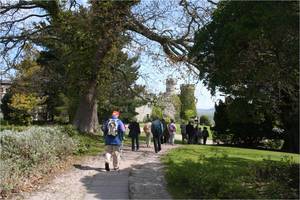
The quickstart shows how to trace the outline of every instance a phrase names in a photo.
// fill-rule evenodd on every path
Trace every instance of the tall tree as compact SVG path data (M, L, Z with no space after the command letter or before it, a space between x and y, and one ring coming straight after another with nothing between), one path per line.
M231 1L221 1L212 15L212 21L199 30L196 35L196 41L191 54L191 59L198 63L197 67L200 71L200 77L213 93L218 89L222 92L235 98L240 98L251 104L262 113L272 113L280 122L286 133L285 142L285 148L290 151L299 152L299 52L299 2L269 1L258 2L258 1L245 2Z
M160 9L159 4L154 1L150 1L151 7L143 10L134 9L134 6L140 2L136 0L128 1L103 1L93 0L89 1L89 7L85 8L78 6L76 0L65 1L60 3L59 1L33 1L21 1L1 4L1 13L3 18L0 41L4 48L3 55L7 55L10 49L18 48L20 51L15 51L17 56L21 52L23 46L27 41L31 41L38 45L48 48L51 42L52 47L57 49L53 52L49 52L48 56L54 56L54 58L65 58L60 60L61 64L66 64L73 69L73 65L77 66L77 70L66 70L65 74L72 75L71 71L75 71L79 74L83 74L82 80L85 80L85 90L78 92L80 98L74 118L73 123L79 130L86 132L94 132L98 123L97 111L98 93L97 87L99 83L97 79L105 65L105 59L114 46L119 41L120 37L130 31L141 35L160 44L163 50L170 59L175 62L186 61L186 57L188 50L191 46L191 34L194 30L192 25L195 24L199 25L196 9L207 11L201 7L197 7L196 3L190 3L184 0L178 2L176 5L183 10L181 15L176 16L187 16L180 25L180 29L168 30L170 23L166 25L157 24L157 19L164 15L168 15L169 10L174 4L170 3L168 8ZM23 22L29 19L33 19L29 29L22 28L16 31L18 22ZM17 14L25 10L34 11L39 14L30 14L20 18L16 18ZM71 56L72 61L62 62L68 60ZM36 9L42 9L44 12L39 11ZM181 25L185 25L184 29Z
M195 117L197 116L196 105L196 101L194 93L195 91L195 85L189 84L184 84L186 85L181 85L180 90L181 111L180 114L181 118L185 120L190 120L190 118Z

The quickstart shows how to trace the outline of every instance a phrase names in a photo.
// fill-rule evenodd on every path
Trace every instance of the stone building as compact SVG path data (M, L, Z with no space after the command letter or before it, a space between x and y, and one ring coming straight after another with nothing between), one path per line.
M7 93L9 88L10 88L11 84L12 84L11 81L7 80L0 80L0 106L2 103L2 99L6 93ZM4 118L3 117L2 111L0 108L0 119Z
M163 110L163 115L167 117L172 118L174 119L176 112L175 106L173 105L172 100L172 95L176 95L176 87L175 89L176 84L175 80L171 78L167 78L166 81L166 90L165 92L160 94L159 97L161 105L164 109ZM150 118L152 111L152 105L149 103L145 105L139 107L135 110L138 114L136 117L139 122L145 121L148 118Z
M11 81L5 80L0 80L0 100L2 100L3 96L8 92L6 91L10 88L11 84Z

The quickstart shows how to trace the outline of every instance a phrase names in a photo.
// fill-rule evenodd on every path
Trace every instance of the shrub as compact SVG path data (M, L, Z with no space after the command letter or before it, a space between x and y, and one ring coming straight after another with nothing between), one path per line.
M0 132L0 150L1 154L0 158L1 160L0 171L1 175L0 192L3 196L11 191L18 191L26 181L30 177L49 172L59 161L72 154L76 148L76 143L68 135L61 131L61 129L57 127L32 127L24 131L18 132L7 130Z
M211 122L208 116L204 115L203 114L200 118L200 124L202 125L211 126Z

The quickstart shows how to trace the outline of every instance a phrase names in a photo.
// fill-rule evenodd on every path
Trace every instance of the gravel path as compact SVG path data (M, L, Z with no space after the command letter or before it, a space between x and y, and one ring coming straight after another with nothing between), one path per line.
M103 155L95 156L82 163L75 164L73 168L66 172L56 177L48 184L36 192L23 194L15 199L38 200L82 200L105 199L169 199L171 198L166 189L166 185L163 174L163 167L159 160L160 156L170 149L181 145L176 145L172 146L162 144L162 151L157 154L154 153L154 149L142 146L138 152L132 152L128 147L124 147L122 158L119 171L114 171L106 172L104 169L104 160Z

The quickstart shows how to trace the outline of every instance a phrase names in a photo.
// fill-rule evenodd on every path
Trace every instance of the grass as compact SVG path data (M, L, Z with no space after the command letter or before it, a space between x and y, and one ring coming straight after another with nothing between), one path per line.
M79 134L72 137L73 138L77 141L79 142L77 149L77 153L76 154L82 155L95 156L104 151L104 140L102 136L98 135L80 134Z
M270 199L288 199L299 198L299 155L295 154L276 152L257 150L236 148L192 145L188 145L178 149L174 149L163 158L163 161L166 165L166 177L168 184L168 189L174 198L193 199L207 198L220 199L228 198L233 199L265 198Z

